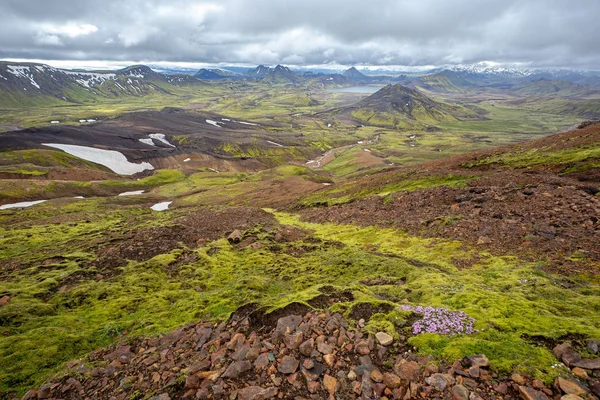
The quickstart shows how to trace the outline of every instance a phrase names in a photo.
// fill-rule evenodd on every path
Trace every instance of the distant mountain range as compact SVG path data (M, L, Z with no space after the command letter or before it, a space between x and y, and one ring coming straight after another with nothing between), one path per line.
M212 69L202 68L194 74L160 73L143 64L112 71L65 70L42 64L9 62L0 61L0 106L9 107L32 106L49 106L70 103L95 102L103 98L107 99L128 96L143 96L152 93L172 93L177 91L177 87L189 85L201 85L207 81L230 80L245 80L280 85L304 85L310 88L367 84L382 84L397 83L431 92L454 93L480 88L507 90L523 96L545 96L582 97L599 95L600 90L600 74L584 71L540 70L521 70L502 68L454 68L435 70L429 74L417 77L404 75L369 75L352 66L341 74L314 73L310 71L297 72L285 66L279 65L272 67L261 65L251 69L232 71L222 68Z

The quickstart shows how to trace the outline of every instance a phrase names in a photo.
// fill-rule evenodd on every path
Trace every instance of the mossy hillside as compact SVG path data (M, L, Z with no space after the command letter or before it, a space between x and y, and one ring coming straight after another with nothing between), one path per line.
M135 199L116 199L97 199L61 205L49 202L18 215L14 212L3 213L2 226L16 217L38 222L31 224L10 224L13 228L3 229L0 261L18 260L24 269L4 270L0 293L11 295L11 302L0 310L1 329L0 356L2 390L24 390L60 370L63 363L120 338L164 332L186 323L204 318L222 320L243 303L255 302L272 310L293 302L306 302L320 294L319 289L324 284L353 292L354 301L334 305L334 309L348 315L356 303L388 304L395 308L401 304L430 305L464 311L476 319L480 332L468 337L442 338L431 334L410 339L422 351L449 358L483 351L492 361L493 367L505 372L515 368L551 378L553 358L549 351L520 338L524 334L557 338L567 333L579 333L592 336L600 334L600 325L588 315L598 312L599 287L581 282L572 289L565 289L532 265L513 258L495 257L464 248L460 242L417 238L394 230L302 222L292 214L276 213L279 223L307 230L312 239L286 243L275 242L273 232L257 228L245 234L255 236L265 246L261 249L239 248L230 245L224 238L191 250L198 259L178 266L177 261L185 246L145 261L129 261L120 266L113 277L96 280L97 271L88 261L95 259L95 241L111 234L147 226L163 226L194 209L178 208L160 214L135 205ZM392 311L369 320L369 329L403 330L407 319L402 312ZM471 258L478 254L481 260L472 269L460 270L455 267L454 258ZM376 286L365 285L360 281L382 277L405 283ZM70 222L67 227L50 223L58 216L69 216Z
M596 142L588 145L556 150L542 148L538 148L521 151L504 153L490 156L472 163L465 164L464 167L470 168L488 165L504 165L513 168L533 168L542 166L546 166L562 168L562 172L571 172L582 169L592 168L596 165L600 164L600 142Z
M412 174L401 173L396 175L382 175L380 180L376 176L370 179L369 185L365 188L365 178L360 179L341 184L338 186L318 191L310 194L299 200L299 204L309 207L326 205L328 206L347 203L357 199L372 196L386 196L396 192L404 191L408 192L418 190L442 186L453 187L463 187L473 180L477 179L477 175L452 175L452 174L441 176L432 175L428 176L416 176Z
M25 199L45 199L74 196L106 196L115 195L125 191L138 190L149 190L156 187L170 183L182 181L185 177L184 173L178 170L157 170L152 175L136 180L129 179L96 181L87 182L77 181L40 181L30 180L8 181L9 180L0 181L0 201L7 202L12 200Z

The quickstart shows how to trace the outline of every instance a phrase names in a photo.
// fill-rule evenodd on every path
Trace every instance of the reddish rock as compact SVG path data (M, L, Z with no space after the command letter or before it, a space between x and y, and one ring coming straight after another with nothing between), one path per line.
M303 340L303 336L302 332L298 332L290 334L284 335L284 342L286 346L287 347L292 350L298 349L301 344L302 344Z
M10 296L6 295L0 298L0 307L8 304L11 298Z
M464 386L460 385L455 385L457 386L452 387L451 392L453 400L469 400L470 394L469 390Z
M222 375L223 378L233 379L237 379L242 373L249 371L252 367L251 361L245 360L243 361L237 361L232 363L225 371Z
M311 338L307 340L300 344L299 349L300 353L305 356L310 356L314 350L314 340L315 339Z
M383 382L383 375L379 370L375 369L371 371L370 376L370 377L373 381L378 383Z
M401 386L401 381L400 377L392 373L384 373L383 376L383 382L387 388L394 389L395 389Z
M279 364L278 363L277 369L280 373L285 374L290 374L294 373L297 369L299 365L299 361L295 358L290 356L284 356Z
M197 389L200 385L200 381L198 377L194 375L191 375L186 378L185 385L184 387L187 389Z
M419 364L413 361L407 361L401 358L394 367L394 372L402 379L410 381L414 381L418 380L421 376L421 370Z
M370 350L368 345L366 341L362 340L356 344L355 349L356 353L363 355L366 355L370 353Z
M335 365L336 360L336 356L332 354L327 354L323 356L323 360L324 360L327 366L332 367Z
M543 393L532 388L533 387L525 386L518 386L518 388L520 395L523 400L549 400L547 396Z
M268 356L268 353L261 353L257 358L254 363L254 366L257 368L263 368L267 367L270 363Z
M578 382L572 379L566 379L558 376L557 381L557 385L565 394L584 395L589 392L585 387Z
M323 386L325 390L329 393L330 397L330 399L334 399L335 393L337 389L337 379L329 375L325 374L323 380Z
M269 399L273 398L277 396L278 391L275 387L271 387L266 389L258 386L250 386L245 388L238 391L237 394L237 400L258 400Z

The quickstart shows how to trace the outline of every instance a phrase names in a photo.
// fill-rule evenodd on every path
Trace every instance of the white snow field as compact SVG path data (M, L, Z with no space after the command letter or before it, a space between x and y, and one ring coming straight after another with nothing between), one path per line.
M168 209L170 204L173 202L171 201L165 201L167 202L162 202L155 204L151 207L152 210L157 211L163 211Z
M20 208L27 207L42 203L48 201L46 200L39 200L37 201L30 201L15 203L2 205L0 206L0 210L2 210L14 208Z
M85 146L50 143L42 143L42 145L59 149L64 151L69 154L82 159L106 166L114 172L121 175L130 175L147 170L153 170L154 168L149 162L135 163L129 162L123 154L117 151L100 149Z

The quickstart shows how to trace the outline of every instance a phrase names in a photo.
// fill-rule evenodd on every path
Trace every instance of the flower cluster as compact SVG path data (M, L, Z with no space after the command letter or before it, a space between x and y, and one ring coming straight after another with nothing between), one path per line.
M408 311L412 311L418 314L422 314L423 318L413 324L413 334L428 333L432 333L448 335L463 334L471 334L475 332L473 325L475 320L463 312L454 312L444 308L427 307L417 306L403 305L402 309Z

